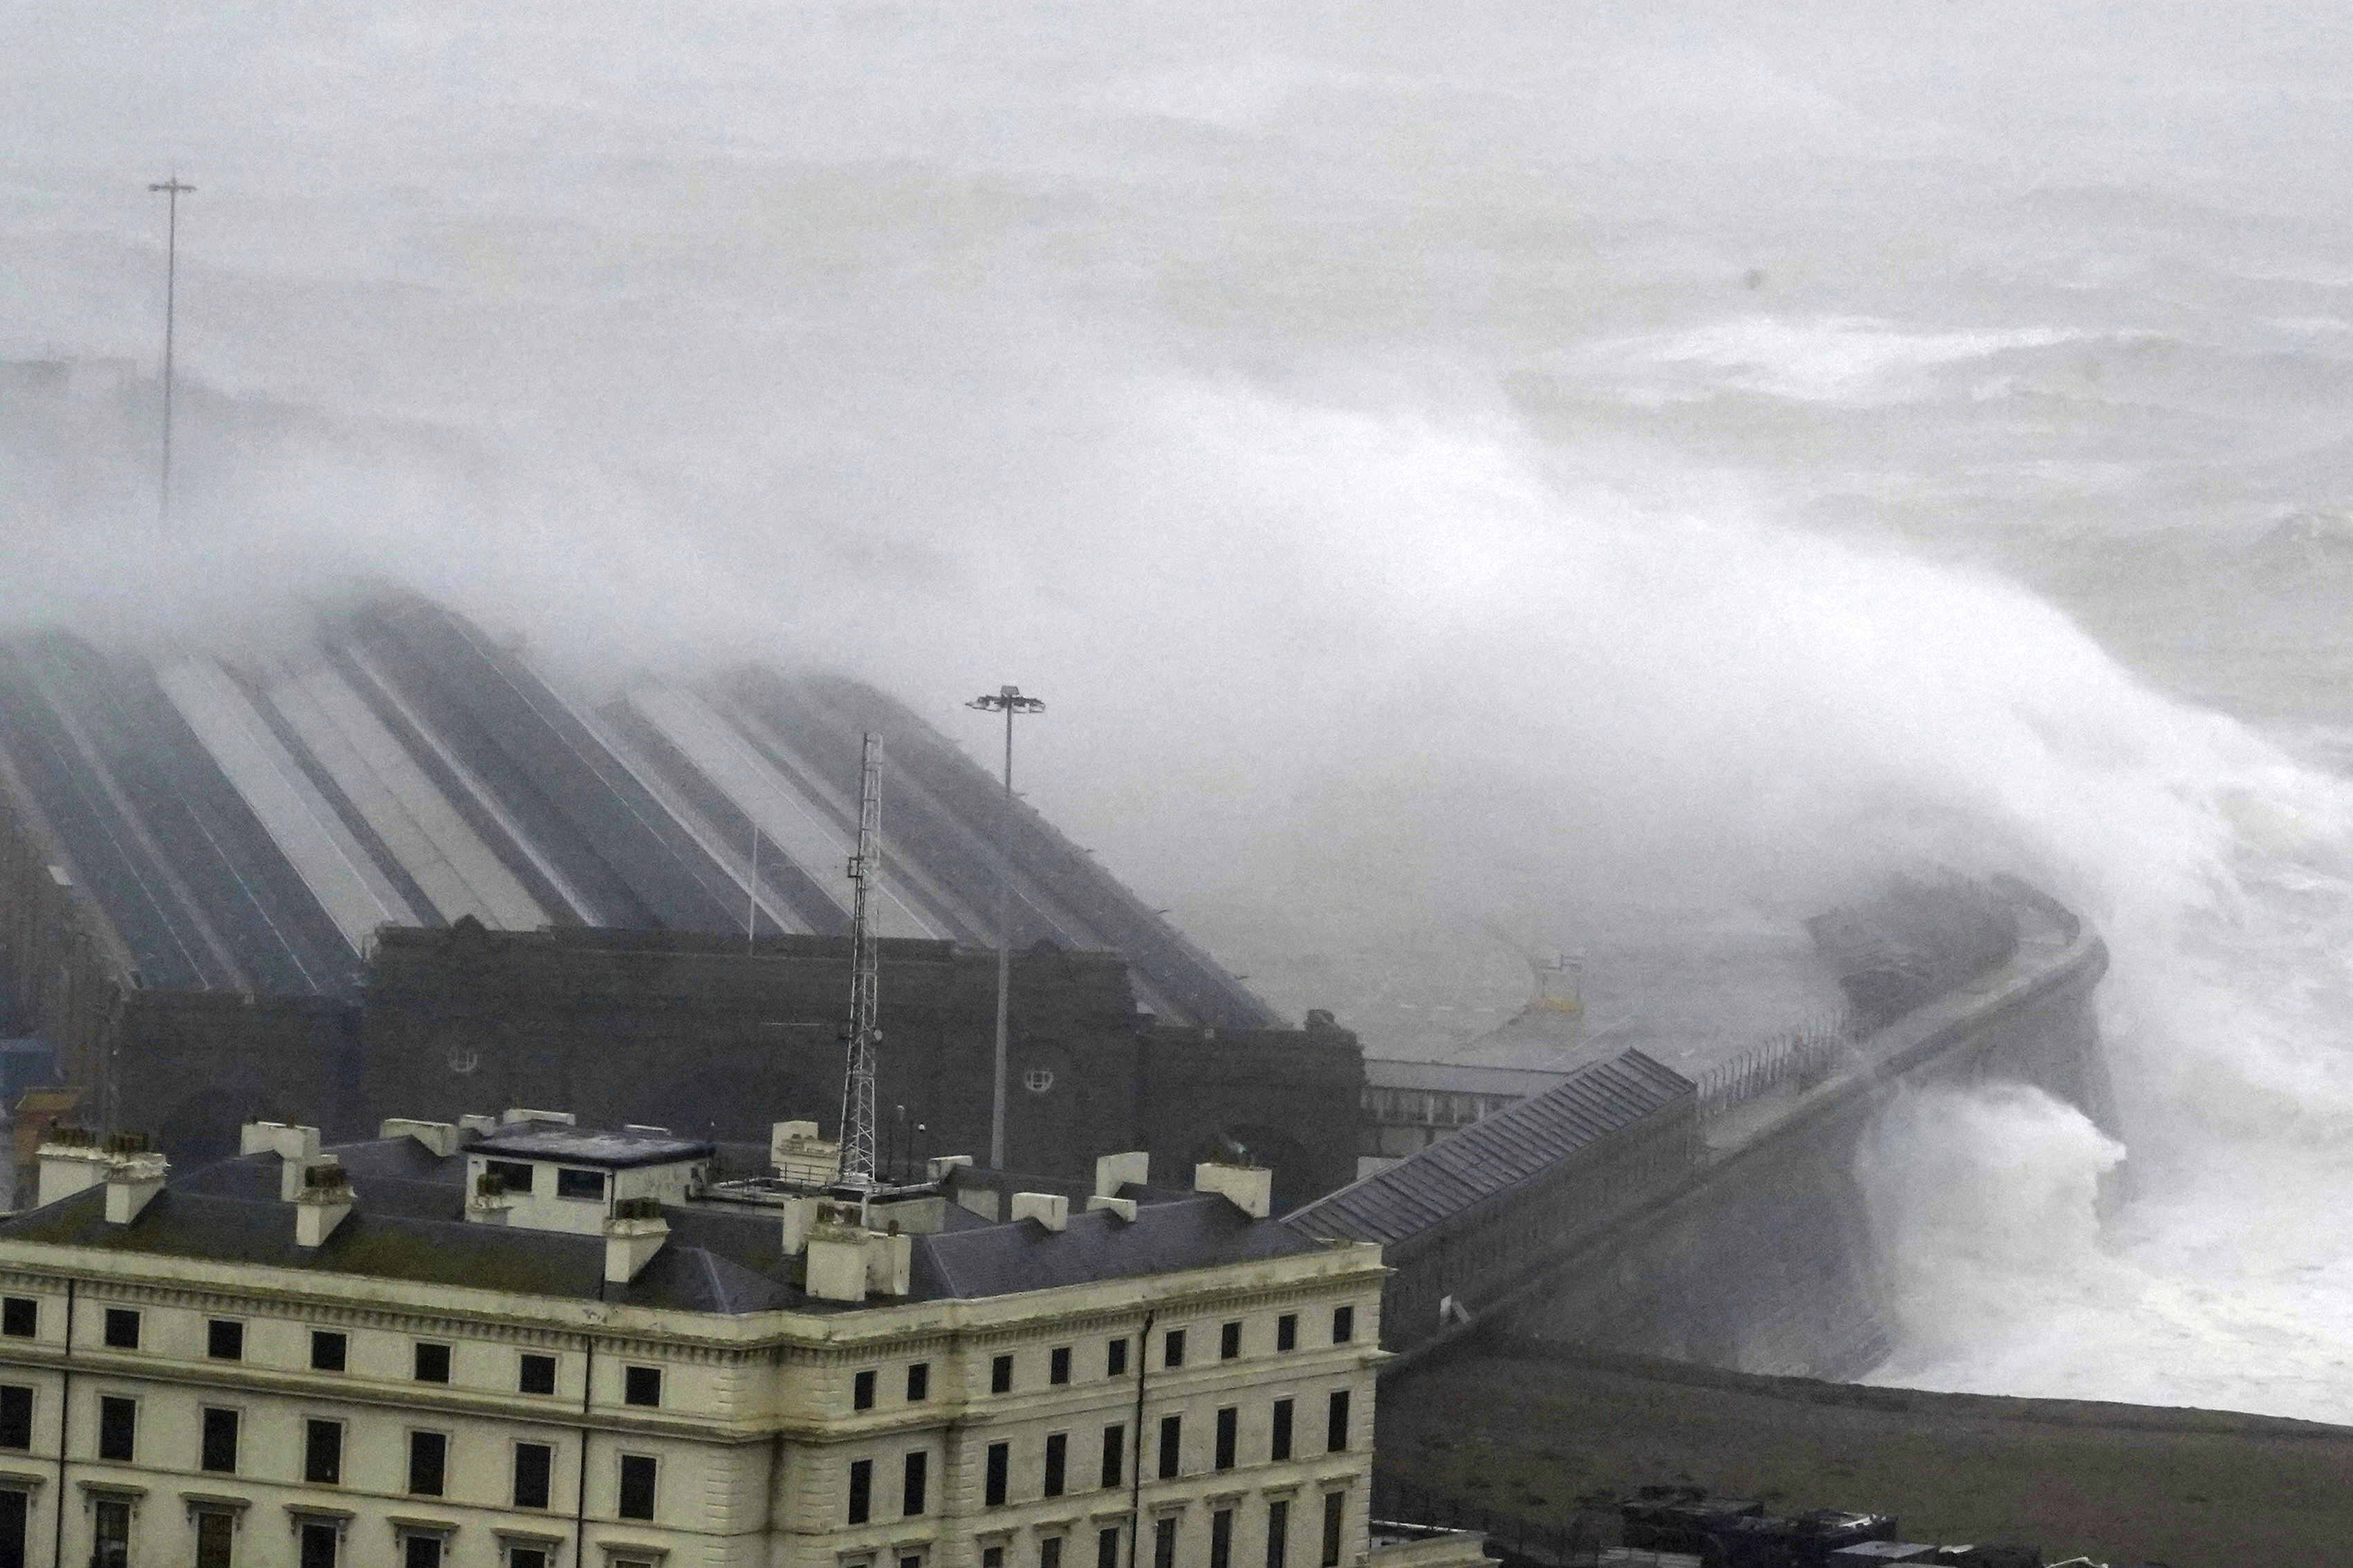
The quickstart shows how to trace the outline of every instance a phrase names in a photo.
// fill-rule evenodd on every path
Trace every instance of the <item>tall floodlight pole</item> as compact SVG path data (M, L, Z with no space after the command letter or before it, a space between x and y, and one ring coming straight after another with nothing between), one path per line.
M863 742L860 818L856 850L847 866L853 890L851 930L851 1004L844 1032L847 1059L840 1130L839 1183L859 1191L862 1206L877 1184L876 1137L877 955L870 921L870 889L880 869L879 828L882 738L870 731Z
M164 352L161 469L159 489L159 526L168 525L171 493L176 281L176 205L180 195L192 193L196 187L178 181L175 173L167 182L149 184L150 192L167 195L167 264L166 320Z
M997 965L990 1154L991 1168L1003 1169L1006 1162L1005 1120L1007 1089L1009 976L1013 731L1015 716L1044 711L1043 700L1023 695L1018 687L1007 684L997 693L982 695L966 705L975 710L1003 712L1005 720L1003 798L999 826L999 870L997 916Z

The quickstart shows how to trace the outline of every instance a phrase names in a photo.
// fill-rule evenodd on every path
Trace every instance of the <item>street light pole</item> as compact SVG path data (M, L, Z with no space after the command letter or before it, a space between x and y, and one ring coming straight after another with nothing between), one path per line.
M178 181L175 173L166 183L150 184L150 192L167 195L167 266L166 325L164 358L161 473L159 489L159 528L168 527L171 485L175 321L176 270L176 209L178 195L192 193L196 187Z
M1043 700L1023 695L1017 686L1006 685L997 693L985 694L966 704L975 710L1003 712L1005 719L1003 791L998 847L1000 857L997 916L997 972L990 1144L990 1168L1003 1170L1006 1159L1006 1119L1008 1026L1011 853L1013 727L1016 715L1044 711Z

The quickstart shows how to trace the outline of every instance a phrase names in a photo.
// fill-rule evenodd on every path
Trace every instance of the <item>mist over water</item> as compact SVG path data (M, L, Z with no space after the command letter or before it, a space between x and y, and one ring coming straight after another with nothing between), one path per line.
M953 731L961 698L1012 679L1053 704L1021 742L1029 796L1286 1009L1331 1005L1377 1047L1431 1048L1517 1005L1526 951L1585 950L1597 1006L1736 1039L1808 1005L1762 954L1794 952L1801 917L1896 865L2021 872L2101 923L2116 958L2102 998L2129 1153L2068 1109L2018 1092L1894 1106L1867 1158L1905 1342L1881 1377L1959 1387L2212 1404L2353 1421L2353 622L2352 272L2340 105L2347 24L2326 8L2158 6L2055 19L2031 7L1132 7L417 3L379 18L301 0L210 16L104 0L0 15L0 357L128 361L59 404L0 401L0 623L240 648L290 636L360 578L413 584L514 637L583 686L746 657L837 663L888 684ZM162 220L143 187L174 168L199 187L183 212L179 480L170 536L150 521Z

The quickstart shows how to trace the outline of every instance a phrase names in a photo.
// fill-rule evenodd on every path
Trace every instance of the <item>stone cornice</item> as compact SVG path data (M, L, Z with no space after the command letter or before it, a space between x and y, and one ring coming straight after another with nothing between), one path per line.
M1201 1268L987 1298L909 1303L837 1314L776 1312L727 1315L640 1308L554 1297L525 1297L470 1288L243 1265L246 1289L225 1288L217 1262L169 1256L0 1240L0 1277L29 1290L52 1289L66 1278L84 1281L94 1299L190 1306L227 1315L290 1318L316 1323L391 1328L408 1333L527 1342L543 1336L594 1337L601 1347L639 1347L668 1359L727 1361L768 1358L840 1365L849 1356L874 1356L882 1346L934 1342L1039 1342L1133 1321L1148 1310L1188 1321L1231 1308L1310 1300L1386 1274L1377 1247L1363 1244Z

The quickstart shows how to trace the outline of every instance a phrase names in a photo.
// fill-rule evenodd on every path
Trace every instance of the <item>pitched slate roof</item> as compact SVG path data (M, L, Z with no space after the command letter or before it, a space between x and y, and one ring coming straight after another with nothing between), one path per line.
M295 1245L293 1208L279 1199L280 1161L270 1153L240 1156L174 1178L127 1226L107 1224L100 1187L0 1221L0 1242L28 1242L577 1299L723 1315L782 1310L836 1314L860 1306L807 1298L797 1284L798 1260L783 1255L777 1211L698 1205L664 1206L670 1239L633 1282L607 1285L602 1238L467 1222L462 1216L466 1155L490 1141L439 1157L403 1136L335 1146L358 1198L356 1207L317 1249ZM1223 1196L1129 1187L1122 1194L1139 1203L1133 1223L1100 1212L1073 1214L1060 1234L1031 1220L991 1223L951 1203L942 1232L913 1237L911 1294L872 1302L983 1298L1315 1251L1319 1242L1273 1222L1250 1220ZM981 1173L977 1184L1054 1190L1059 1184Z
M1542 1173L1604 1137L1658 1115L1682 1101L1695 1101L1695 1084L1635 1049L1584 1068L1556 1087L1486 1118L1424 1151L1291 1213L1282 1223L1308 1237L1396 1244Z

